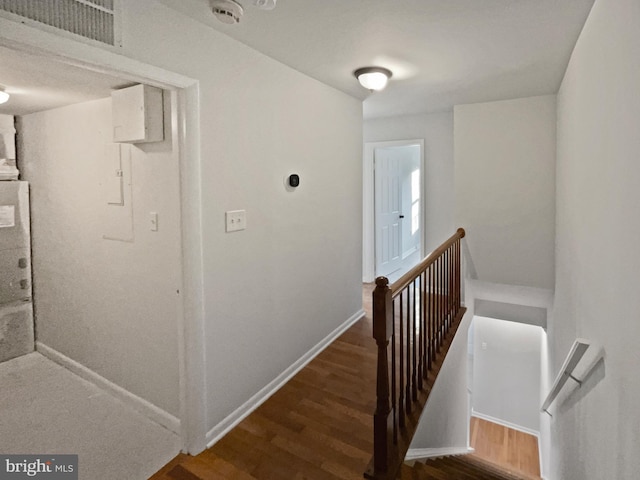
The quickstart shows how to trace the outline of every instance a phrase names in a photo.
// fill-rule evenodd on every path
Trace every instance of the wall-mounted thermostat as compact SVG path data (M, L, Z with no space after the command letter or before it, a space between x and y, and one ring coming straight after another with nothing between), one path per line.
M292 173L284 176L284 183L285 189L289 192L294 192L300 185L300 175L298 174Z

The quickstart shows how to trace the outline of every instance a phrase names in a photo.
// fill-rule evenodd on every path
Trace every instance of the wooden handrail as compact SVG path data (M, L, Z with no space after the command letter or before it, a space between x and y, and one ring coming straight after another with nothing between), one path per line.
M465 235L464 229L460 228L451 237L391 286L387 277L377 277L373 296L373 336L378 347L376 393L377 397L374 418L374 456L364 476L369 479L382 480L395 479L418 424L419 418L435 378L437 368L441 363L466 309L461 306L461 240Z
M574 370L586 352L590 345L589 341L582 338L578 338L574 342L558 374L550 391L542 405L541 412L545 412L550 415L549 408L558 395L569 378L581 385L582 381L577 379L573 374Z
M417 265L391 285L392 295L395 297L399 291L404 289L421 273L434 263L438 257L456 242L465 237L466 233L463 228L458 228L456 232L442 244L430 253Z

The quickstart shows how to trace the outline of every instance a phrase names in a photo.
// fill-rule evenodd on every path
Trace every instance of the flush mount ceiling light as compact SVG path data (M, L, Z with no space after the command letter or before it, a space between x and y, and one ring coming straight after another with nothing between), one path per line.
M5 88L2 86L0 86L0 104L4 104L5 103L9 100L10 96L9 94L5 92Z
M380 67L363 67L365 68L360 68L354 71L354 75L363 87L371 91L379 91L385 88L390 77L392 77L392 72L386 68Z

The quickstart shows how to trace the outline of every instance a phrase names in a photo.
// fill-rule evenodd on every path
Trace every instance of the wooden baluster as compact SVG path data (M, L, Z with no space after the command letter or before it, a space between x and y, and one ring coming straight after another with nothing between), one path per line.
M433 265L430 265L428 270L429 274L429 299L428 297L429 309L428 307L429 313L429 358L428 368L430 371L432 367L432 363L435 359L435 344L434 340L435 336L434 317L434 301L435 301L433 293L434 285L433 279L434 275L434 270Z
M447 283L448 289L448 293L447 297L448 301L447 303L448 329L452 327L453 316L453 266L452 262L453 258L452 252L453 253L452 247L447 248L448 266Z
M443 269L443 338L446 333L448 329L448 304L447 278L448 272L448 257L447 250L445 250L442 257Z
M442 343L444 343L444 337L446 332L447 324L447 318L446 314L447 304L446 280L447 268L447 262L446 249L441 256L441 277L442 283L441 287L442 297L442 308L441 312L442 320Z
M462 247L461 242L459 239L457 243L458 247L458 257L457 262L458 282L457 286L458 300L458 312L462 305L462 291L461 291L463 275L462 268Z
M444 343L444 338L449 328L448 305L447 307L449 293L447 288L448 286L447 269L448 257L446 249L442 255L442 287L444 290L444 294L442 297L442 319L443 323L442 334L442 343Z
M451 248L452 253L451 260L451 289L452 293L451 308L451 312L452 320L456 315L456 271L455 267L456 263L455 261L456 255L456 249L454 243Z
M436 349L438 353L440 349L440 263L438 258L435 262L435 278L436 276L435 285L435 290L436 310L435 314L436 330Z
M423 361L423 376L426 380L429 367L429 346L428 305L428 294L427 290L428 286L428 269L424 271L422 281L422 287L423 325L424 352Z
M444 303L442 299L444 283L443 278L443 274L442 255L438 259L438 318L438 353L442 345L442 339L443 341L442 330L445 324L441 321L443 316L442 314Z
M456 289L456 294L457 298L456 303L456 315L459 313L461 305L461 281L462 277L461 264L461 242L459 239L456 243L456 249L457 253L456 262L456 272L457 276Z
M425 342L426 337L425 312L424 303L425 305L424 280L425 275L423 271L419 278L419 283L420 287L419 292L419 316L420 332L419 355L418 387L421 391L423 388L423 379L425 375L425 367L426 363L425 356L426 347Z
M398 414L400 427L405 427L405 404L404 400L405 388L404 362L405 358L404 353L405 344L404 333L402 292L398 298L399 316L397 320L399 327L399 396L398 403L399 409Z
M397 340L396 333L395 310L395 303L392 299L391 303L392 305L392 327L391 350L391 390L393 433L393 442L396 446L398 442L398 429L397 406L397 399L398 395L397 386L397 359L396 344Z
M446 250L441 257L441 315L441 320L442 324L441 329L441 345L444 344L444 340L446 329Z
M376 341L378 351L376 392L377 396L374 418L374 465L375 471L387 471L389 466L389 457L391 446L393 427L392 423L389 384L389 373L388 346L393 327L392 306L392 293L388 286L389 282L386 277L377 277L376 282L376 287L373 293L373 336Z
M416 313L416 283L414 279L411 286L412 292L412 306L411 310L412 324L412 397L414 402L417 401L418 382L417 353L418 331Z
M447 299L448 295L447 288L447 261L448 257L447 255L447 251L443 252L442 261L443 275L442 279L443 283L443 336L443 344L444 342L444 338L446 335L448 325L447 308Z
M405 290L407 294L406 297L406 312L405 317L407 337L406 335L407 342L406 345L406 382L405 386L406 390L405 395L405 409L408 416L412 411L412 406L411 402L412 398L411 380L412 376L411 367L411 321L410 323L411 316L410 312L409 291Z
M452 254L451 263L451 276L452 274L451 283L452 293L451 308L451 312L452 317L455 317L456 309L456 273L455 268L456 248L454 243L451 247Z

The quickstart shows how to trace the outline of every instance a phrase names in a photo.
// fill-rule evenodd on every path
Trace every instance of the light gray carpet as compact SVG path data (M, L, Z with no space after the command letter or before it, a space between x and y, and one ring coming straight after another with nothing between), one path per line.
M146 480L180 451L180 443L177 435L153 422L100 389L37 353L32 353L0 364L0 454L79 454L79 479L84 480Z

